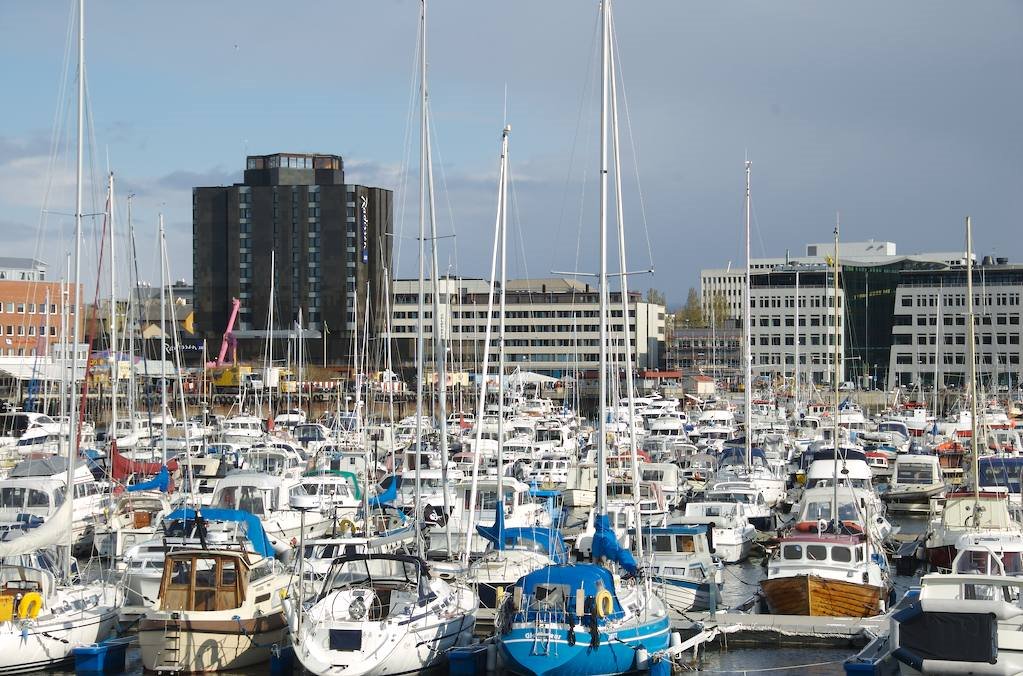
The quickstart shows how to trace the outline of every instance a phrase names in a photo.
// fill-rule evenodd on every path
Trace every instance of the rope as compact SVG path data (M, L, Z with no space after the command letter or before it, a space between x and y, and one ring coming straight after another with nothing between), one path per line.
M740 674L744 674L770 672L789 670L801 669L813 667L826 666L843 663L844 660L832 660L820 662L781 666L750 669L705 670L699 670L703 673Z

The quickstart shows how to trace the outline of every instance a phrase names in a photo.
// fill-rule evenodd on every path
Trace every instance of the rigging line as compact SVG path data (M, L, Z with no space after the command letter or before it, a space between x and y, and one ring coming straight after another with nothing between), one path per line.
M396 272L401 260L402 244L405 232L405 217L408 210L407 200L410 193L409 186L409 180L411 172L411 163L413 128L415 113L417 107L416 100L418 77L421 34L417 27L416 34L416 39L411 68L411 75L409 81L409 94L406 108L407 112L403 137L403 149L399 169L398 188L399 200L397 238L397 250L392 259L392 266L391 275L393 279L397 277Z
M37 256L41 255L42 243L46 241L45 232L49 220L47 208L53 188L54 177L56 173L57 159L60 155L58 150L61 136L61 130L65 128L66 118L65 113L71 107L67 95L67 86L70 79L71 57L72 45L75 38L75 30L76 4L71 2L71 11L69 11L65 42L65 49L61 68L56 102L51 132L47 165L47 178L42 198L42 204L40 212L35 249Z
M586 105L590 98L595 87L594 82L598 72L597 63L599 59L593 57L597 52L597 38L600 33L599 27L600 15L598 11L594 18L594 23L590 33L592 39L590 49L589 71L584 80L584 85L579 97L578 108L569 158L569 163L561 191L562 197L557 223L552 240L555 244L551 249L551 255L549 269L555 269L556 255L560 248L557 244L560 240L567 209L569 190L577 158L582 130L584 125L584 112L593 108ZM578 231L575 264L578 270L579 250L579 242L581 238L582 206L580 206L579 233ZM583 180L581 188L584 193L586 188L585 179L587 174L586 163L583 163Z
M640 211L648 253L649 267L654 269L651 240L649 232L644 196L639 169L639 150L634 137L629 104L625 86L624 68L620 52L620 46L616 37L615 20L613 14L610 18L612 38L611 43L615 50L614 61L618 71L618 79L615 86L619 91L624 108L626 125L632 157ZM623 262L623 270L626 268Z
M455 225L455 219L450 199L450 191L447 184L446 175L443 158L437 139L438 137L432 113L432 104L428 101L427 103L429 130L431 137L431 152L436 152L438 161L433 164L434 167L439 169L445 204L450 222L451 231L454 242L455 251L457 251L457 231ZM435 276L439 276L439 271L434 271Z

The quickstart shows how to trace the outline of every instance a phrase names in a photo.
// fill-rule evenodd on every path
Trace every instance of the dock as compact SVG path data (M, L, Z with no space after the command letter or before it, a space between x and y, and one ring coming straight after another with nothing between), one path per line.
M861 646L888 627L888 615L881 615L870 618L853 618L779 615L735 612L717 612L713 616L708 612L688 612L685 618L672 624L686 639L702 634L706 637L703 642L749 647L770 646L793 646L797 647L816 646L824 647L847 646ZM713 633L709 638L707 632Z

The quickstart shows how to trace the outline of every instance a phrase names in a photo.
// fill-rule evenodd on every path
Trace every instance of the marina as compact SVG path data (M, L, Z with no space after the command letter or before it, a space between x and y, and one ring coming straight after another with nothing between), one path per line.
M707 232L722 250L742 250L740 264L701 270L701 290L674 312L658 289L637 290L655 270L622 60L641 46L622 39L615 12L637 10L621 0L595 0L587 94L579 102L578 163L587 167L573 253L550 238L522 238L517 188L536 167L515 154L532 127L513 133L507 83L501 123L489 130L484 210L467 235L484 250L469 265L448 254L447 186L435 106L456 79L426 0L395 6L415 19L403 159L399 170L380 170L397 189L351 182L340 154L289 152L247 155L240 182L191 176L192 281L173 281L180 225L158 214L151 262L137 249L135 200L154 191L107 168L97 181L93 101L86 83L86 41L109 33L88 23L86 0L71 0L62 88L69 108L56 116L50 168L73 194L73 240L56 281L39 258L0 257L0 319L1 336L0 361L0 674L242 673L267 675L368 676L403 674L574 676L713 674L1023 674L1023 502L1022 267L976 251L973 218L965 216L961 250L897 255L894 241L844 241L843 214L835 211L829 241L806 245L806 256L754 258L760 227L753 201L760 181L748 153L726 178L741 199L741 233ZM519 268L545 248L564 272L516 278Z

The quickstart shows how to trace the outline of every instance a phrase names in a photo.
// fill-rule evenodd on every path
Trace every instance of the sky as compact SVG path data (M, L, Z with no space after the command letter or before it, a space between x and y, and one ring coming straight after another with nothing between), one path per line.
M801 252L806 243L830 241L837 212L845 241L895 240L901 253L961 249L964 219L973 216L976 251L1023 262L1019 201L1023 152L1023 4L1016 0L883 2L616 0L614 10L620 71L623 207L628 266L631 288L657 288L676 304L699 282L699 268L743 264L744 159L752 160L753 256ZM125 262L125 195L131 192L140 278L158 283L157 214L165 215L171 279L191 279L191 187L240 182L245 155L292 151L338 153L345 157L347 181L395 189L398 276L414 276L418 151L414 85L419 3L412 0L179 1L171 3L102 0L86 7L87 213L101 212L107 168L116 173L118 256ZM434 0L429 6L427 40L438 223L441 272L488 277L496 204L500 134L510 123L509 277L597 271L598 70L596 0ZM0 9L0 230L6 255L38 256L59 272L72 245L74 110L73 4L67 0L2 0ZM90 219L82 269L96 270L96 219Z

